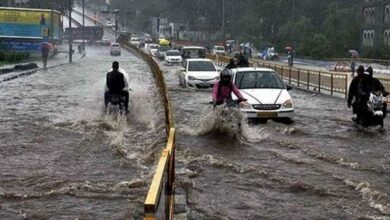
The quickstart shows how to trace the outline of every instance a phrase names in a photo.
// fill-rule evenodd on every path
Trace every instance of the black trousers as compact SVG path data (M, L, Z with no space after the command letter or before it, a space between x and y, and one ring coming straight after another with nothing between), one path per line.
M111 95L120 95L124 97L125 97L125 106L124 106L126 111L128 111L129 96L129 92L127 91L122 91L119 93L113 93L115 94L108 92L110 91L106 91L104 96L105 98L105 106L107 107Z

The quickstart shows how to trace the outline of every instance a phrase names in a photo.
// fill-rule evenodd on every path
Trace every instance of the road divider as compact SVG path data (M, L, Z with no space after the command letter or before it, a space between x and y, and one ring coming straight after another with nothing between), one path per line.
M165 110L167 141L166 148L163 149L158 163L146 198L144 204L144 219L146 220L173 219L174 208L175 180L175 153L176 143L172 103L170 98L168 89L162 72L157 63L148 55L138 48L131 45L127 42L121 42L122 47L131 51L142 58L149 66L154 76L161 95Z

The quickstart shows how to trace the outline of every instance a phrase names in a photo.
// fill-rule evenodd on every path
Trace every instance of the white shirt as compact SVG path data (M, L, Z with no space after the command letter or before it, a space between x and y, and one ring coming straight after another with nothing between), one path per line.
M126 71L121 68L119 68L118 71L124 76L125 86L123 89L123 91L128 91L129 89L129 77ZM108 91L109 90L107 86L107 81L105 84L105 91ZM113 70L112 68L109 72L113 71Z

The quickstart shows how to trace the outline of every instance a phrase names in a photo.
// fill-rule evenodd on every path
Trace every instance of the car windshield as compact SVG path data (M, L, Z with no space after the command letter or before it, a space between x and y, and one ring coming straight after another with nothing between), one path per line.
M216 71L215 67L212 62L208 61L191 61L189 62L188 71L198 72L203 71Z
M160 47L157 45L150 45L151 50L152 49L156 49Z
M164 52L165 52L171 49L171 48L164 46L162 47L161 47L157 50Z
M139 41L139 38L133 38L130 40L135 41Z
M218 46L217 47L216 45L215 50L225 50L224 47Z
M120 47L120 45L118 44L113 44L112 47Z
M183 56L185 57L198 58L202 58L204 57L206 53L205 49L183 49Z
M236 74L236 78L235 82L239 89L256 89L260 88L279 89L284 89L284 85L280 79L275 72L268 72L253 71L249 72L239 72Z
M178 51L169 51L169 53L168 51L166 55L169 56L181 56L181 53Z

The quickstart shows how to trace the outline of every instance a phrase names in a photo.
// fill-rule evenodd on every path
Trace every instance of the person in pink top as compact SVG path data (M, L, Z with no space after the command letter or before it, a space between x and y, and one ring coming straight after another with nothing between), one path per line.
M237 87L232 81L232 73L230 69L224 69L220 74L220 80L214 84L212 97L214 106L221 105L225 103L229 103L233 101L232 97L232 93L233 93L237 96L238 100L239 103L243 101L247 101L242 95Z

